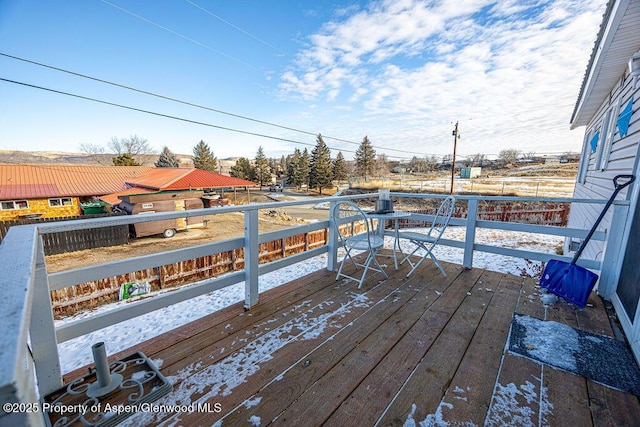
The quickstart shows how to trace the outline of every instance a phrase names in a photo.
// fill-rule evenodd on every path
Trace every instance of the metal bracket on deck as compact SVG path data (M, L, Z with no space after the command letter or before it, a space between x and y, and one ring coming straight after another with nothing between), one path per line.
M171 391L173 387L148 358L140 351L106 365L106 351L103 360L101 354L104 349L104 344L100 343L93 346L96 369L92 369L87 375L77 379L46 396L41 403L47 426L95 426L106 427L115 426L140 410L141 404L152 402Z

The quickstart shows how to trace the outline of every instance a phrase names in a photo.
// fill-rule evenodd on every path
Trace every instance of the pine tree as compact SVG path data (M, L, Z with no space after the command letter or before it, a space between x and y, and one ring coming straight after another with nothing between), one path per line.
M281 175L286 173L287 171L287 161L284 155L282 155L279 164L279 170L281 171Z
M249 159L241 157L237 160L235 165L231 167L230 172L230 176L238 178L248 180L252 180L254 175L254 171Z
M259 183L261 187L268 182L271 182L271 171L269 166L268 161L264 153L262 146L261 145L258 149L254 162L255 180Z
M166 145L162 151L155 165L158 168L174 168L179 166L179 162L175 154L169 150L169 149Z
M299 189L302 183L301 180L301 175L298 169L300 164L301 152L300 150L296 148L293 155L288 156L287 171L288 179L289 183L295 186Z
M344 181L348 179L347 171L347 167L346 162L342 153L343 152L338 152L335 160L333 163L333 170L332 168L333 179L337 181Z
M118 156L112 158L112 163L113 161L114 166L140 166L141 164L136 161L135 160L130 153L125 153Z
M369 176L373 175L376 166L375 151L370 142L367 136L365 136L362 142L356 151L355 155L355 159L356 169L359 176L363 176L365 179Z
M311 153L310 166L309 184L311 188L317 188L322 196L323 188L330 188L332 185L332 179L333 175L332 168L332 163L330 155L330 150L323 140L321 134L318 134L317 139L317 143Z
M204 170L216 173L218 172L217 159L213 154L208 145L202 140L193 148L193 160L195 168Z
M301 185L309 186L310 164L310 157L307 148L305 148L302 153L299 161L299 165L298 169L299 169Z

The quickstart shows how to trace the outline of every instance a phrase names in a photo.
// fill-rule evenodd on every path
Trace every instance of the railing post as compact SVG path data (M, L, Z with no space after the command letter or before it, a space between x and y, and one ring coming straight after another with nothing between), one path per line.
M330 204L329 227L328 230L328 254L327 269L330 271L336 271L337 267L337 254L338 238L333 220L333 216L332 213L337 203L335 201L331 201Z
M245 269L245 302L244 307L248 309L257 304L259 291L258 280L259 255L258 232L258 209L251 209L244 212L244 247Z
M478 206L478 199L469 199L468 204L466 228L465 241L463 260L463 268L468 269L472 268L474 247L475 239L477 218Z
M621 265L619 259L623 250L623 244L625 243L624 234L628 218L629 207L621 205L614 205L614 210L610 227L605 245L605 250L601 268L597 292L606 300L610 300L616 290L616 284L619 278ZM628 238L635 238L631 236Z
M57 389L63 385L57 343L49 285L47 277L42 236L38 235L37 241L34 277L34 287L32 297L32 312L30 324L30 339L40 395L44 396Z
M33 314L32 307L34 288L34 264L38 239L36 225L17 225L8 230L0 245L0 287L4 290L0 302L0 312L2 316L2 333L0 333L0 391L0 403L5 404L25 403L29 405L37 405L39 394L37 387L33 355L28 345L29 330ZM12 412L4 410L0 417L0 426L46 426L42 412L25 410Z

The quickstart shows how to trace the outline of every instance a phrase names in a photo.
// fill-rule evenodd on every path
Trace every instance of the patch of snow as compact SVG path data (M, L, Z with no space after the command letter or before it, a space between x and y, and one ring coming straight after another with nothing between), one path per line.
M586 340L591 341L597 344L602 343L603 341L603 339L597 336L587 335L586 334L583 338Z
M244 404L245 408L249 409L256 406L261 402L262 398L263 397L255 397L257 398L245 400Z
M449 426L448 422L444 420L442 412L443 408L446 408L450 410L453 409L453 405L445 402L441 401L436 410L435 414L429 414L424 420L420 421L416 425L416 421L414 419L415 413L417 409L416 404L412 404L412 409L406 420L405 419L404 427L414 427L417 425L423 427L442 427Z
M523 398L528 405L537 398L535 391L535 385L528 381L519 387L512 382L504 386L498 383L494 392L492 402L485 421L485 426L495 426L514 425L526 427L537 425L533 423L534 411L530 406L524 405L520 402Z
M416 423L413 417L414 417L417 408L416 403L412 404L412 408L410 413L407 417L404 424L403 423L403 427L416 427Z
M541 419L540 425L551 425L548 421L548 416L553 414L554 405L548 400L548 387L541 387L540 393L541 397L539 404L540 404L540 421Z
M261 425L261 418L257 416L253 415L248 419L249 423L251 423L252 426L256 426L257 427Z
M518 315L513 318L519 325L525 328L523 343L526 347L531 355L538 360L554 360L555 366L573 372L577 370L577 360L574 354L578 354L580 350L579 335L574 329L567 325L552 321L543 321L527 316L520 316Z
M58 348L62 372L68 372L93 362L91 347L96 342L104 342L109 355L134 346L139 343L174 329L238 302L244 300L244 281L225 288L134 318L59 344ZM327 255L323 254L318 256L259 277L259 290L263 292L326 267ZM99 307L94 310L55 321L56 327L75 321L113 310L123 305L125 300Z
M563 238L558 236L546 235L523 232L517 232L506 230L495 230L478 228L476 232L475 243L529 251L555 254L556 247L563 242ZM533 275L535 269L540 267L542 263L537 261L528 264L524 259L476 251L474 251L473 266L477 268L506 273L518 276L523 272ZM433 252L437 260L461 264L463 259L463 249L440 245L436 245ZM441 239L454 240L464 242L465 238L466 228L458 226L448 226ZM400 244L402 251L406 254L411 252L415 246L408 241L401 239ZM393 240L388 238L385 242L385 249L393 249ZM420 232L426 232L427 228L413 228L405 231ZM424 255L424 250L420 249L415 253L420 256Z
M467 388L467 390L461 388L457 386L456 386L453 391L454 395L455 395L454 398L459 400L468 401L468 398L465 396L466 392L467 391L471 389Z
M131 377L132 380L137 381L143 380L147 374L148 371L137 371L139 372L135 372Z
M340 328L339 319L355 307L369 307L372 303L365 295L350 293L349 300L335 308L333 311L316 313L322 308L317 305L289 320L281 326L255 338L245 346L216 363L203 368L201 362L194 362L167 379L174 385L173 391L159 400L157 405L188 405L195 402L204 402L217 397L230 395L234 388L246 382L248 378L259 370L261 363L272 359L276 351L293 341L312 339L328 328ZM134 424L145 425L153 423L157 414L152 413L140 413L130 419Z
M541 302L546 306L550 306L555 304L559 299L557 295L548 292L545 292L541 293L540 298Z

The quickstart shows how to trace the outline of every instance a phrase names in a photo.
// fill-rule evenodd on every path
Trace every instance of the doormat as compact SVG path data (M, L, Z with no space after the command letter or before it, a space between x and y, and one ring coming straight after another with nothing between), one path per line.
M532 317L515 313L512 321L509 346L510 351L549 365L562 369L625 392L640 396L640 369L626 343L610 337L585 332L557 322L540 320Z

